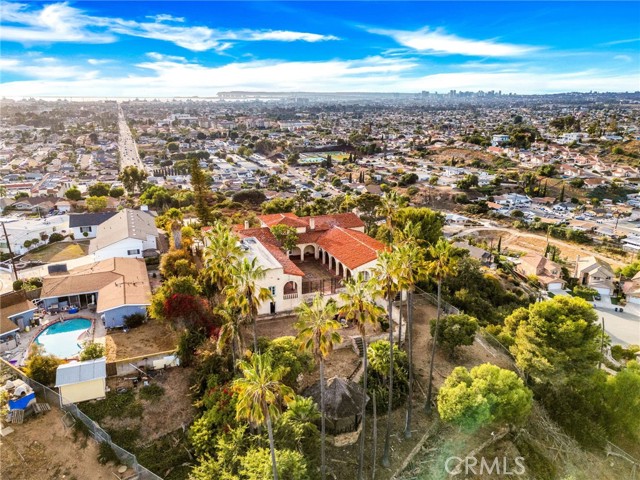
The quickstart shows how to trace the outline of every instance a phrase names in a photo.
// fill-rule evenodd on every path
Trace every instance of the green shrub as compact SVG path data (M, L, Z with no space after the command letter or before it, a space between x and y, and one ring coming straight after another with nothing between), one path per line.
M64 237L62 234L58 233L53 233L49 236L48 243L53 243L61 241L65 238Z
M44 385L52 385L55 383L57 367L62 364L63 360L51 354L46 354L43 347L35 343L32 343L30 349L28 359L25 366L25 371L28 376L38 382Z
M97 343L93 342L89 342L85 344L85 345L79 356L80 361L84 361L102 358L106 354L104 345Z
M134 313L124 317L124 325L128 328L133 328L138 327L143 324L146 320L146 314L142 313Z
M259 448L255 449L250 449L241 460L240 473L242 478L248 480L262 480L272 477L272 467L270 454L270 450L266 448ZM296 451L288 450L276 450L275 454L278 473L278 477L284 480L309 480L309 476L306 461L302 454Z
M576 285L573 290L573 294L578 297L582 298L588 301L593 301L594 296L598 294L598 291L592 288L586 286L580 285Z
M115 452L111 446L108 442L101 442L99 447L98 460L100 464L104 465L110 462L116 465L120 464L120 461Z
M148 400L157 400L165 394L164 388L159 385L155 384L149 384L151 385L143 386L140 391L139 395L141 399Z
M375 390L376 404L378 411L386 411L388 404L388 378L390 359L389 350L389 342L386 340L379 340L370 344L367 349L369 366L367 379L369 396L372 397ZM406 352L399 349L397 344L394 343L394 367L393 398L392 400L394 409L404 404L408 390L408 358ZM372 408L373 402L369 402L368 408Z
M22 289L24 284L24 281L22 280L15 280L13 283L13 289L14 291L18 291Z
M107 393L105 399L96 401L84 402L78 405L81 411L95 421L100 423L103 419L108 417L115 418L137 418L141 417L143 410L142 404L136 400L134 391L130 390L124 393L119 393L111 391Z

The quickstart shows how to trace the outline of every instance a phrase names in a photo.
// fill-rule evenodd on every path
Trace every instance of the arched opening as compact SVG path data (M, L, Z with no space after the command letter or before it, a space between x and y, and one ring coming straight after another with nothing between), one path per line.
M290 254L290 258L295 260L297 259L301 259L301 251L299 247L295 247L291 250Z
M288 281L284 286L284 295L292 294L297 293L297 289L298 289L297 283L293 281Z
M313 257L314 259L315 257L315 247L312 245L308 245L304 247L304 249L303 254L305 259Z

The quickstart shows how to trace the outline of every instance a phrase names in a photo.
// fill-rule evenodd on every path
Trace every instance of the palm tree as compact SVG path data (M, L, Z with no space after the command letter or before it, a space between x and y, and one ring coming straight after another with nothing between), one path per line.
M280 382L286 373L286 368L282 367L273 368L271 358L267 355L254 354L249 361L244 360L239 363L239 367L243 374L242 378L235 379L232 386L238 394L238 399L236 407L236 420L246 419L253 424L262 425L266 423L269 439L274 480L278 480L272 422L279 413L281 404L289 404L296 396L291 388Z
M264 302L274 298L268 288L258 286L257 282L265 277L266 271L258 262L256 256L249 260L246 256L231 266L230 273L233 282L224 289L228 297L235 297L241 314L253 325L253 334L254 352L258 353L256 319L260 305Z
M183 215L181 211L175 208L171 208L164 214L167 219L167 223L166 228L170 231L172 235L173 245L177 250L182 248L181 228L182 228Z
M398 264L398 260L397 249L392 251L386 251L379 254L377 265L374 269L374 276L380 284L386 297L387 303L387 311L389 326L389 346L390 350L389 367L388 404L386 428L384 449L382 459L382 465L389 468L390 462L390 442L391 420L393 393L393 371L394 365L393 344L394 340L393 329L392 301L397 292Z
M363 385L365 394L362 401L362 418L361 422L362 430L360 435L358 480L363 480L366 407L367 375L368 375L366 325L376 325L384 310L374 301L379 295L379 285L375 278L365 279L363 273L358 273L356 277L352 277L344 282L344 292L340 294L340 299L344 302L344 306L340 309L340 314L349 320L353 320L357 325L362 342L363 354Z
M429 380L426 404L425 409L427 413L431 413L432 378L434 365L435 353L437 345L437 335L439 324L441 309L441 292L442 280L455 272L456 266L456 261L453 255L453 246L443 238L440 238L436 244L428 247L428 254L431 259L428 263L426 269L426 273L437 280L437 310L435 332L432 345L431 360L429 372Z
M398 209L406 205L406 198L396 192L397 191L392 190L385 193L378 208L376 210L377 214L385 218L388 235L389 243L393 242L392 241L393 224L392 220L394 215Z
M305 302L301 303L296 309L299 319L294 326L298 331L297 340L300 344L301 349L311 353L319 364L320 372L320 389L321 403L320 407L321 417L321 478L324 480L326 476L325 451L325 374L324 370L326 357L331 353L335 345L343 341L337 330L342 327L334 318L338 312L337 304L331 300L325 303L322 295L318 292L315 296L311 305Z
M413 298L417 282L424 278L425 274L424 251L417 243L414 239L408 238L397 248L398 260L398 276L400 280L399 285L404 287L407 293L407 325L406 330L408 341L409 371L409 389L407 399L407 408L404 434L406 439L411 437L411 428L413 381L413 339L412 335L413 319Z
M240 358L243 351L243 341L241 333L241 326L239 320L238 309L237 305L230 299L226 299L223 304L214 309L214 314L217 314L223 320L223 324L220 330L217 342L217 351L220 355L226 345L230 345L231 349L233 365L234 371L236 367L236 359Z
M240 246L239 239L225 224L218 222L207 235L209 241L204 253L205 272L207 276L219 294L232 282L231 273L231 266L236 263L242 255L242 250Z

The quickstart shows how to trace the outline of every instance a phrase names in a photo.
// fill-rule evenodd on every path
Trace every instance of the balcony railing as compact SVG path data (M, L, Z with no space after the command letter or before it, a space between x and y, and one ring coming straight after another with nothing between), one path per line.
M288 300L297 298L298 297L298 293L296 292L292 293L284 294L283 296L284 300Z

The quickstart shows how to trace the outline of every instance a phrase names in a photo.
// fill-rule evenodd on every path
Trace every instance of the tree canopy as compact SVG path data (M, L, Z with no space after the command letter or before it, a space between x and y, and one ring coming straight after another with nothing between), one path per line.
M474 367L469 371L464 367L456 367L446 380L438 395L438 410L442 419L447 422L451 422L468 429L474 429L489 423L517 425L525 421L531 411L532 403L532 392L524 385L523 381L515 372L487 363Z
M580 373L590 370L601 358L601 329L597 323L598 317L592 306L583 299L567 296L556 296L549 300L532 304L527 308L519 308L506 318L504 330L518 367L535 379L541 381L557 375L563 375L567 373Z

